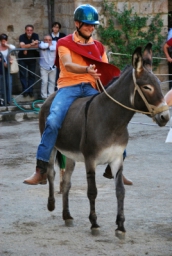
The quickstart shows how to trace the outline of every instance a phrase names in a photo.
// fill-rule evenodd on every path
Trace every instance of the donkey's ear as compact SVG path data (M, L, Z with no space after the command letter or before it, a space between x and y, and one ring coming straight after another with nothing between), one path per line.
M146 51L150 54L152 54L152 45L154 45L150 42L145 46L144 51L145 52Z
M143 53L143 62L144 66L151 71L152 71L152 44L150 41L146 46Z
M132 64L135 69L137 72L141 72L143 68L143 62L141 50L143 49L141 47L137 47L134 52L132 56Z

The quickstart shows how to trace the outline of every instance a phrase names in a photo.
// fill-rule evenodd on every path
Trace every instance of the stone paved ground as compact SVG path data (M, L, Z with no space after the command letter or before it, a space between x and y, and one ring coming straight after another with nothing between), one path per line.
M30 186L23 184L23 180L31 174L35 167L35 157L36 149L40 139L38 128L38 120L27 120L23 122L11 121L0 122L0 202L0 256L28 256L32 255L41 256L71 256L86 255L93 256L97 255L104 256L139 256L149 255L152 256L172 256L172 206L171 202L172 188L171 184L172 178L172 161L171 156L172 148L172 144L166 144L165 141L169 128L168 126L160 128L153 123L148 117L140 114L136 114L128 126L130 137L129 143L127 147L127 157L124 163L124 174L133 180L134 186L126 186L125 209L126 222L125 220L126 235L124 240L120 240L115 236L116 200L113 180L107 180L102 175L106 166L100 166L97 168L96 175L98 194L96 202L96 208L100 230L100 236L92 236L90 230L90 224L88 219L89 211L89 205L86 193L87 187L84 166L82 163L77 163L75 171L72 178L72 186L70 194L70 207L71 213L74 218L74 227L69 228L65 226L61 216L62 210L61 194L58 194L59 186L58 180L59 178L57 167L56 169L57 173L55 182L56 190L55 194L56 200L56 208L53 212L49 212L46 207L48 195L48 185Z

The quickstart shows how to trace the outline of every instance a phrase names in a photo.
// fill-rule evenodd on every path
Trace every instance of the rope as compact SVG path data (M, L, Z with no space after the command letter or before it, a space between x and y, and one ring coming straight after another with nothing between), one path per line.
M134 95L136 90L137 90L145 104L149 111L149 112L142 111L131 108L123 104L116 100L108 94L103 85L100 79L98 79L97 86L100 91L99 85L99 83L101 87L105 94L113 101L124 108L125 108L132 111L139 113L146 114L146 115L148 114L153 118L156 114L169 109L169 107L167 105L159 107L156 107L148 103L146 99L139 86L137 85L135 75L135 71L134 68L132 74L135 87L134 91Z
M146 112L134 109L126 106L121 103L120 102L116 100L107 93L100 79L98 79L99 84L98 82L97 84L99 92L100 90L99 83L101 86L101 87L106 95L113 101L124 108L125 108L132 111L144 114L152 114L150 112Z

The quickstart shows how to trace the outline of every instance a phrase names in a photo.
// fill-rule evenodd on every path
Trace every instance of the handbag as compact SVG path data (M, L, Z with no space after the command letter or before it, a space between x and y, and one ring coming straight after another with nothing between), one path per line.
M15 55L10 55L10 59L12 62L10 65L10 74L18 73L19 69L18 63Z

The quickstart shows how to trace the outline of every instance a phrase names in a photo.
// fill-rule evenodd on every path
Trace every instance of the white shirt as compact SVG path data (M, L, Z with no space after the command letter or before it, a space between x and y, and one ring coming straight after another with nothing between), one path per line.
M8 44L8 48L5 50L1 50L1 52L3 55L5 62L7 62L7 57L10 49L11 50L15 49L15 46L11 44Z
M39 63L41 67L47 70L51 70L55 69L54 62L55 62L56 52L56 41L52 41L52 45L50 45L50 47L48 43L44 43L42 40L40 44L39 43L40 53L40 58Z
M55 35L52 31L52 34L51 34L53 38L55 37L59 37L59 32L56 34Z

